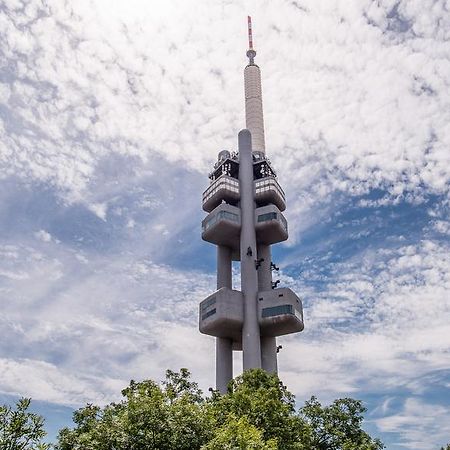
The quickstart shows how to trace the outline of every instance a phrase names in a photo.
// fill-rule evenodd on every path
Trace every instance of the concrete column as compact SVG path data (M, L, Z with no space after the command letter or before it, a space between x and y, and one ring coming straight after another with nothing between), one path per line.
M260 330L259 331L257 296L258 290L258 281L255 263L257 256L255 224L255 213L254 190L253 169L251 135L249 131L245 129L239 132L239 160L240 164L239 171L240 193L241 223L240 248L241 270L241 289L244 301L244 322L242 336L243 358L243 369L261 368Z
M232 253L231 248L224 246L219 245L217 248L217 289L224 287L232 288Z
M261 337L261 352L262 368L268 372L276 374L278 373L277 362L277 345L275 337Z
M223 394L227 392L227 387L233 376L233 368L232 345L232 340L226 338L216 337L216 388L219 392Z
M271 290L272 286L271 255L271 247L268 245L264 245L260 244L258 247L258 259L264 258L264 260L258 270L258 285L259 291ZM261 337L261 356L262 368L268 372L277 374L277 356L276 349L277 345L275 337Z
M221 393L226 393L228 382L232 379L233 375L232 339L217 337L216 340L216 389ZM231 249L224 246L217 246L217 289L224 287L232 288L232 264Z

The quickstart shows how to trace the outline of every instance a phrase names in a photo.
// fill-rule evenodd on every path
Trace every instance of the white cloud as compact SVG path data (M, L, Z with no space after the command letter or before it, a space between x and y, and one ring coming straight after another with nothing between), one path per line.
M51 234L50 234L44 230L40 230L34 233L34 234L36 238L44 242L49 242L53 239L52 238Z
M6 57L14 62L17 54L23 55L17 64L19 79L12 71L6 89L12 92L6 106L23 130L6 129L3 162L12 171L54 182L75 200L89 196L89 180L95 173L99 158L114 152L139 156L145 162L156 152L171 161L180 160L205 172L215 152L224 146L236 146L236 131L242 127L242 67L244 63L245 27L236 18L246 14L241 5L196 4L203 11L202 20L189 21L191 10L188 2L178 2L156 9L143 2L136 2L136 9L107 6L99 0L65 4L50 2L44 6L31 2L25 11L3 14ZM418 2L400 2L397 7L391 2L361 2L357 4L305 1L300 9L287 2L267 5L265 15L255 10L255 37L263 70L268 149L291 193L294 186L302 187L304 207L338 189L348 192L366 192L368 188L383 185L389 187L392 197L425 186L438 192L445 190L449 179L447 149L450 141L448 109L450 81L442 54L446 47L445 34L438 32L445 16L441 3L423 14L423 5ZM397 21L407 22L415 32L405 36L400 45L391 38L403 36L389 31L389 25ZM14 160L6 157L11 150L19 156ZM32 139L23 132L24 127L32 131Z
M0 362L0 392L27 395L39 400L75 405L94 401L102 403L114 399L131 378L149 378L160 379L166 368L190 367L205 389L211 382L213 346L211 340L199 334L196 326L198 301L210 293L213 284L211 278L199 273L178 271L166 266L118 255L111 261L106 257L91 262L58 246L53 256L43 254L31 248L10 247L4 250L11 255L8 282L2 284L2 293L8 296L9 302L4 304L0 328L4 337L2 346L11 357ZM29 312L24 316L23 307Z
M424 240L421 244L402 247L396 250L380 249L376 258L366 265L364 252L356 257L352 264L338 264L328 289L321 292L309 292L309 296L316 294L319 298L310 300L305 311L306 327L302 334L281 339L286 343L280 357L282 375L300 400L316 394L327 400L350 393L356 397L370 393L397 395L402 389L415 396L426 396L441 384L436 374L449 369L450 327L448 320L450 313L450 255L448 245ZM430 448L430 442L442 445L442 439L450 430L444 419L432 427L439 428L439 433L431 437L429 433L431 418L423 421L418 408L409 408L407 417L399 413L376 421L380 431L400 432L402 445L412 449ZM289 283L301 294L303 288L293 279L285 278L285 282ZM413 434L414 423L422 424ZM439 406L432 415L438 417ZM401 431L403 421L408 426Z
M94 398L100 404L110 402L111 397L118 399L118 394L124 385L124 380L120 380L106 377L96 377L70 373L52 364L41 361L26 359L9 359L1 358L0 363L0 392L12 395L25 396L50 402L69 405L78 405L82 402L87 402Z
M106 220L107 210L108 209L107 204L96 203L92 203L89 205L89 209L97 215L100 219L105 220Z
M450 409L441 405L424 402L414 398L408 398L405 402L400 413L384 417L375 421L380 430L390 433L398 433L402 438L400 445L410 449L425 450L430 450L430 442L434 442L437 449L444 445L448 442L448 417L450 413Z

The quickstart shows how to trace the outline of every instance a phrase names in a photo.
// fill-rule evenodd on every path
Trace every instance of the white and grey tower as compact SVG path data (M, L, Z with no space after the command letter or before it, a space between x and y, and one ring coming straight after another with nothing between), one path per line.
M244 71L246 128L240 131L238 137L238 152L221 151L210 175L210 184L203 194L203 208L208 214L202 222L202 239L217 245L217 290L199 304L199 328L202 333L216 337L216 389L225 393L228 382L233 378L232 351L243 351L243 369L260 368L277 374L277 346L276 337L301 331L304 327L301 299L289 288L277 288L279 281L272 281L272 273L279 270L271 258L271 245L288 239L287 221L282 213L286 208L285 195L277 180L277 176L265 153L265 145L260 68L254 62L256 53L253 47L251 20L248 16L249 48L247 55L249 62ZM239 261L241 270L241 290L232 290L232 261Z

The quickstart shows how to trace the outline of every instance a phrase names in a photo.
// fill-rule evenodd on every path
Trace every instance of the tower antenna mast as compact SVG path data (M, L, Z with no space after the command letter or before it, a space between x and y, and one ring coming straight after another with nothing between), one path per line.
M249 50L253 50L253 44L252 29L252 25L251 16L248 16L248 34L249 46Z
M253 48L252 24L251 17L252 16L248 16L248 34L249 48L247 52L247 56L249 59L249 63L250 65L254 65L254 57L256 56L256 52Z

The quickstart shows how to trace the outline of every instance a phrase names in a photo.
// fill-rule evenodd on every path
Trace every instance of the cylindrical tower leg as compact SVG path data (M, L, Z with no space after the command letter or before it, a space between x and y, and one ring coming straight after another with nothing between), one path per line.
M216 388L219 392L223 394L227 392L227 388L228 384L232 378L233 374L232 340L231 339L216 337Z
M216 389L221 393L226 393L228 382L232 379L233 375L232 339L216 337ZM224 287L232 288L232 257L230 248L223 246L217 246L217 289Z
M241 286L244 302L244 322L242 334L243 362L243 369L261 368L261 354L257 299L258 287L258 281L255 263L257 256L255 224L255 212L253 166L251 140L251 133L247 130L241 130L239 134L239 171L240 193L241 223L240 248L241 264Z
M220 289L222 287L232 288L232 253L231 248L224 246L219 245L217 248L217 289Z
M258 247L258 259L264 259L261 264L258 270L258 285L259 291L264 291L271 290L272 286L271 255L271 247L268 245L264 245L260 244ZM268 372L277 374L277 355L276 348L277 346L275 337L265 337L261 336L261 356L262 368Z
M275 337L261 337L261 350L262 368L268 372L271 373L277 374L277 345Z

